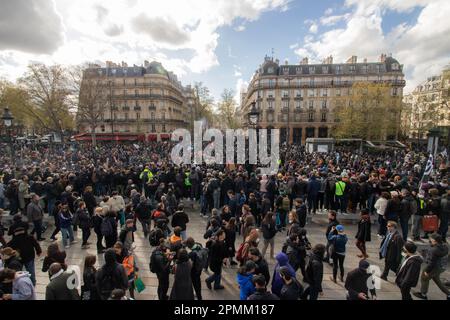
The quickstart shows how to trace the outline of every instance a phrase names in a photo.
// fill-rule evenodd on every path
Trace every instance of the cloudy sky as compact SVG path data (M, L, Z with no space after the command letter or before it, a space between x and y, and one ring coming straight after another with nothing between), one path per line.
M336 62L342 62L352 55L357 55L361 59L377 60L381 53L390 53L405 66L408 92L427 77L439 72L450 60L450 0L200 0L116 0L112 1L88 0L0 0L0 77L13 80L21 75L29 62L35 61L47 63L76 64L85 62L126 61L129 65L142 64L144 60L159 60L168 69L176 73L185 85L200 80L209 87L214 97L219 98L224 88L238 90L247 83L266 55L274 54L281 62L297 63L307 55L311 60L320 62L325 56L333 55Z

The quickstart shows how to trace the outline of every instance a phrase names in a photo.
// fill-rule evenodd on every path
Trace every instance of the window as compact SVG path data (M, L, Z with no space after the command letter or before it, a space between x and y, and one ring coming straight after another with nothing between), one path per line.
M273 79L269 79L269 86L270 88L274 88L275 86L275 80Z
M392 96L397 96L398 94L398 88L392 88Z
M336 74L342 74L342 66L341 65L337 65L336 68Z
M282 108L284 109L288 109L289 107L289 101L284 100L283 102L282 100Z
M268 73L270 74L274 73L274 68L273 67L269 67L267 70Z
M314 97L314 89L308 89L308 97Z
M311 110L308 114L308 121L310 122L314 122L314 112L312 111Z
M116 69L112 69L111 72L113 75L116 75L117 71Z
M296 109L301 109L301 101L296 101Z
M327 120L327 115L324 111L321 115L321 122L326 122Z
M129 114L128 113L124 113L124 119L127 120L129 119Z
M98 75L101 76L103 75L103 73L102 69L98 69Z
M356 66L355 65L351 65L349 68L349 72L351 73L355 73L356 71Z
M310 78L310 86L314 86L315 82L313 77L311 80Z
M275 91L271 90L267 92L267 97L270 98L274 98L274 92Z
M153 111L151 114L151 120L154 121L155 119L155 115Z
M321 90L321 96L323 97L327 97L328 95L328 89L326 88L322 89Z
M140 113L136 113L136 120L140 120Z
M162 132L166 132L166 125L164 124L162 124Z
M309 108L312 109L314 108L314 100L309 100Z
M282 115L282 120L283 122L287 122L288 120L288 114L286 113Z
M272 101L268 101L268 109L269 109L273 110L274 106L273 108L274 102Z
M400 68L398 63L393 63L391 66L392 70L394 71L398 71Z
M341 89L336 89L335 92L336 96L339 97L341 96Z
M296 90L295 92L295 96L298 97L302 97L302 90Z
M381 65L379 64L377 64L376 67L375 71L377 72L375 73L380 73L381 69Z
M323 66L322 69L322 73L324 74L328 74L329 70L328 66Z
M166 115L165 112L163 112L161 117L163 121L166 119Z
M324 100L322 102L322 108L325 109L327 108L327 102L328 101Z
M273 113L269 113L268 112L267 117L268 122L273 122L274 118Z
M365 72L366 74L368 70L368 66L367 65L363 65L361 71L361 72L365 74Z
M309 68L309 72L310 74L314 74L315 72L315 67L314 66L310 66Z
M139 91L137 90L135 90L135 96L138 96L139 95Z
M283 90L282 95L284 98L288 98L289 96L289 91L287 90Z
M300 122L301 120L301 114L300 113L296 113L295 116L295 120L296 122Z
M296 67L296 72L297 74L301 74L302 73L302 69L300 67Z
M289 68L285 67L284 69L283 67L283 73L285 74L289 74Z

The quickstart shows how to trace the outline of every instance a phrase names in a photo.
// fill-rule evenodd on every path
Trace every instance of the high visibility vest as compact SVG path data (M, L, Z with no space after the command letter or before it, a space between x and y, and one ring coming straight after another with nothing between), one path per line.
M125 257L122 264L126 272L128 277L134 273L134 259L133 255L132 255Z
M191 183L189 178L190 174L190 172L187 172L185 173L186 177L184 182L186 187L187 185L188 187L191 186Z
M147 174L147 180L148 182L152 180L153 178L153 174L150 169L145 169L140 175L140 179L142 180L144 176L144 174Z
M336 189L335 194L337 196L342 196L345 190L346 185L345 182L341 181L337 181L335 185Z

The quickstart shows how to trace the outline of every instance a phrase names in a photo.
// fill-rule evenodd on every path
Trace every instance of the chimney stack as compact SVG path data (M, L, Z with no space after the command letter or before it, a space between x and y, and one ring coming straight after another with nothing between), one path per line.
M150 64L149 61L145 60L144 62L144 66L145 68L149 67Z
M301 60L300 65L308 65L308 58L306 57Z
M285 65L288 65L288 60L286 59L285 61Z
M386 58L386 54L382 53L384 54L381 54L380 58L380 62L383 63L385 62Z
M347 61L346 63L349 64L356 64L357 62L357 56L351 56Z
M329 57L328 55L328 57L324 59L323 64L333 64L333 58L331 54Z
M275 63L279 65L279 59L277 59L276 58Z

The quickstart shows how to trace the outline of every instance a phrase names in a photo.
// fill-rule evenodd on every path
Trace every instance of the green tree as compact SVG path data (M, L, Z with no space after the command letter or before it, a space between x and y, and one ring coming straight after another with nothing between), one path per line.
M194 119L196 120L205 119L211 127L214 123L214 114L213 110L214 100L210 93L209 88L205 87L202 82L196 82L194 85L194 94L196 102L197 102L194 107L195 111L194 112Z

